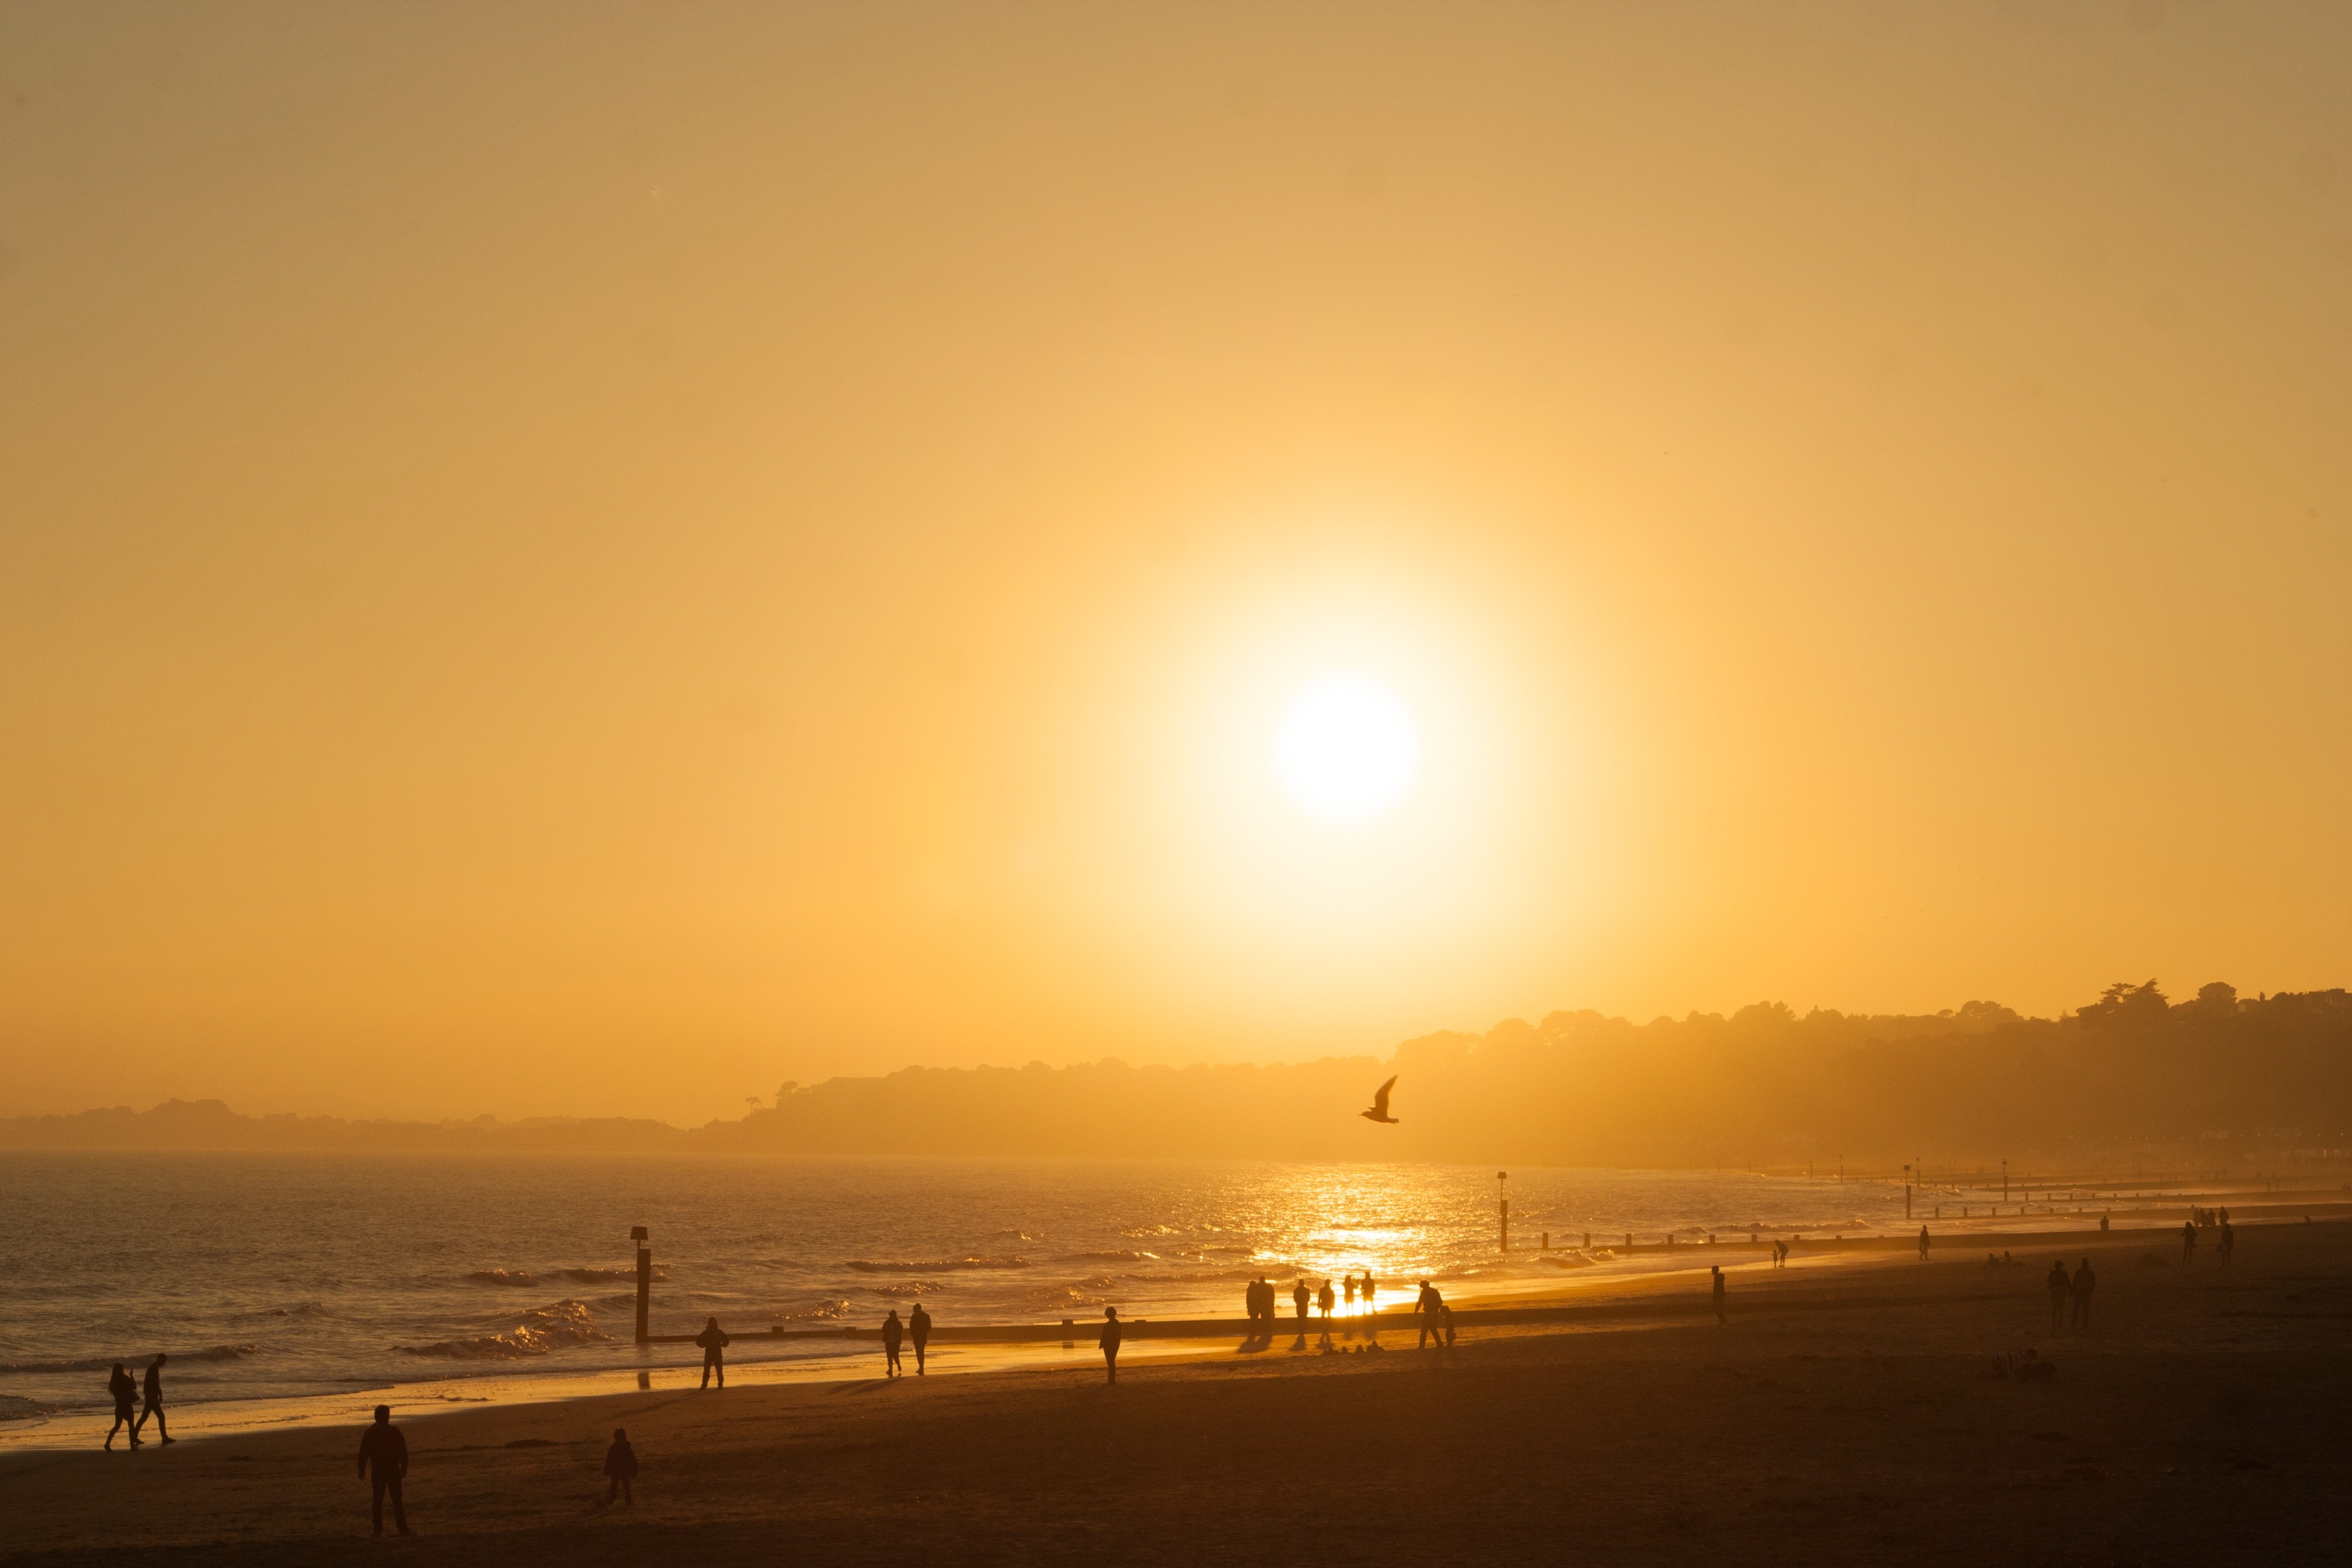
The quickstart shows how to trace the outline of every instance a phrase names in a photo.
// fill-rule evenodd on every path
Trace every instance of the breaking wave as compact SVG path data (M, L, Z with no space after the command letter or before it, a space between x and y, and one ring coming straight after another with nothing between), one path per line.
M577 1268L538 1273L527 1270L488 1269L470 1272L465 1277L469 1283L508 1288L538 1289L566 1281L589 1285L618 1281L635 1281L635 1269ZM667 1281L668 1276L664 1266L654 1265L650 1277L656 1281Z
M19 1396L0 1394L0 1421L28 1419L57 1413L61 1406Z
M966 1270L1005 1270L1030 1268L1029 1260L1016 1256L983 1256L919 1261L885 1260L848 1260L844 1267L863 1273L895 1273L916 1274Z
M917 1297L940 1291L950 1288L942 1282L919 1279L870 1285L864 1288L868 1294L888 1298Z
M1055 1261L1067 1263L1127 1263L1159 1260L1160 1255L1149 1251L1130 1250L1113 1250L1109 1251L1081 1252L1062 1255Z
M521 1321L509 1331L421 1345L397 1345L393 1349L410 1355L461 1360L513 1360L547 1354L558 1350L586 1343L607 1342L612 1337L597 1327L589 1308L583 1302L569 1300L524 1313Z
M118 1359L131 1367L146 1361L153 1352L143 1351L126 1355L0 1363L0 1373L33 1373L110 1371ZM215 1346L199 1351L169 1352L169 1364L233 1361L258 1353L258 1347L250 1343Z

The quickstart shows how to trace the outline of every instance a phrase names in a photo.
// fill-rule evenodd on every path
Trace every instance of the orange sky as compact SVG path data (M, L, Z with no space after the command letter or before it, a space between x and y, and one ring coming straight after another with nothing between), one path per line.
M2071 5L1117 5L9 7L0 13L0 1113L216 1094L255 1111L730 1114L781 1080L924 1063L1302 1058L1571 1005L1644 1016L1753 1002L1930 1011L1979 995L2048 1013L2123 978L2266 990L2342 984L2352 942L2351 626L2352 8L2136 3ZM1292 691L1333 669L1381 681L1422 726L1420 785L1394 816L1344 830L1304 819L1271 784L1270 726Z

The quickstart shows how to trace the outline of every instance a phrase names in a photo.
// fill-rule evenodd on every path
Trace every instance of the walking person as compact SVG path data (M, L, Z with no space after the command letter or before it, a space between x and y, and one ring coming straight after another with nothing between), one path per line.
M625 1506L634 1507L633 1482L638 1473L638 1463L625 1429L616 1428L604 1462L604 1471L608 1479L608 1491L605 1502L608 1507L618 1497Z
M2052 1315L2052 1325L2054 1330L2064 1326L2064 1314L2071 1289L2071 1282L2062 1258L2054 1260L2051 1270L2045 1278L2045 1288L2049 1297Z
M2217 1246L2217 1257L2220 1262L2226 1266L2231 1261L2235 1242L2234 1229L2225 1217L2221 1224L2221 1232Z
M142 1410L131 1429L131 1435L135 1440L141 1428L151 1415L155 1420L161 1443L168 1445L175 1441L167 1432L159 1374L168 1357L159 1352L145 1371L142 1390Z
M404 1436L391 1424L389 1405L380 1405L374 1407L373 1425L363 1434L359 1454L358 1474L371 1481L373 1533L380 1537L383 1532L383 1504L387 1490L390 1494L397 1533L406 1535L414 1533L405 1523L403 1488L409 1459Z
M933 1321L919 1300L911 1309L908 1321L909 1337L913 1345L919 1377L925 1373L926 1348Z
M715 1371L719 1388L723 1391L725 1381L723 1351L732 1339L720 1329L716 1317L707 1318L706 1327L692 1342L703 1349L704 1356L700 1389L708 1389Z
M2073 1300L2073 1327L2087 1329L2090 1325L2092 1297L2096 1288L2096 1278L2087 1258L2084 1258L2071 1282L2070 1288Z
M2187 1267L2192 1264L2197 1243L2196 1230L2193 1222L2184 1222L2182 1228L2182 1243L2183 1247L2182 1264Z
M107 1386L114 1403L114 1419L102 1446L105 1451L110 1451L116 1431L128 1429L129 1447L133 1450L143 1445L138 1435L134 1405L138 1387L122 1362L114 1362Z
M1419 1292L1412 1312L1420 1320L1416 1349L1426 1348L1429 1340L1433 1335L1437 1338L1442 1348L1445 1342L1442 1317L1444 1305L1441 1293L1425 1279L1420 1281Z
M1719 1326L1726 1325L1726 1281L1720 1266L1711 1266L1712 1284L1712 1306Z
M1918 1235L1918 1258L1921 1262L1928 1261L1931 1242L1928 1228L1923 1225Z
M901 1351L904 1330L897 1310L894 1307L888 1312L881 1330L886 1357L886 1378L902 1375Z
M1107 1307L1105 1310L1105 1324L1097 1342L1106 1362L1108 1381L1111 1385L1116 1384L1116 1362L1122 1340L1122 1328L1115 1307Z

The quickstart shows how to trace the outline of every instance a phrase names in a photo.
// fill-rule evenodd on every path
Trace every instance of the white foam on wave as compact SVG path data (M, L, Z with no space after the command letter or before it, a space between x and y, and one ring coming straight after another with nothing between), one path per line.
M610 1341L612 1337L597 1327L591 1310L582 1301L568 1300L524 1313L520 1323L505 1331L421 1345L397 1345L394 1350L414 1356L464 1360L515 1360L544 1355L572 1346Z
M959 1258L923 1260L848 1260L844 1267L862 1273L903 1273L917 1274L967 1270L1006 1270L1025 1268L1031 1266L1028 1259L1015 1256L976 1256Z

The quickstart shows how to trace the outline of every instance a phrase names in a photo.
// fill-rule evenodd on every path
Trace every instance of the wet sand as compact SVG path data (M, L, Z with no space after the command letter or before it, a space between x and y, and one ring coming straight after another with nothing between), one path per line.
M1689 1280L1640 1280L1578 1293L1580 1317L1516 1324L1468 1312L1452 1351L1415 1351L1410 1333L1384 1331L1378 1353L1158 1342L1108 1388L1093 1355L1064 1367L898 1381L743 1383L719 1394L673 1388L408 1418L412 1540L367 1541L367 1487L353 1478L356 1430L250 1433L120 1454L24 1452L0 1457L0 1559L44 1563L2255 1563L2343 1561L2352 1542L2342 1500L2352 1488L2352 1224L2244 1226L2236 1264L2177 1267L2178 1242L2133 1233L2078 1241L2102 1276L2089 1331L2050 1330L2042 1244L2012 1268L1986 1268L1982 1248L1923 1266L1899 1254L1776 1274L1747 1261L1732 1271L1731 1323L1717 1328ZM634 1510L602 1508L601 1456L614 1425L628 1426L645 1468ZM2023 1384L1979 1375L1990 1353L2032 1345L2058 1364L2053 1384Z

